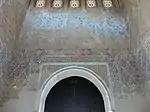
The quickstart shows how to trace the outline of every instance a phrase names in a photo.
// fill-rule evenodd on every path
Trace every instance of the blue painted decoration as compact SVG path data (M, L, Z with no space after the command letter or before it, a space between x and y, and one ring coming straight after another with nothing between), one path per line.
M115 36L123 37L127 37L128 33L127 25L124 19L125 18L117 17L116 17L110 13L106 12L107 14L98 19L91 19L92 17L86 12L65 12L63 13L51 12L40 13L35 15L35 20L33 24L33 28L44 29L49 29L54 30L66 28L69 26L73 27L74 28L80 27L81 28L85 28L90 30L95 34L102 37L117 37Z

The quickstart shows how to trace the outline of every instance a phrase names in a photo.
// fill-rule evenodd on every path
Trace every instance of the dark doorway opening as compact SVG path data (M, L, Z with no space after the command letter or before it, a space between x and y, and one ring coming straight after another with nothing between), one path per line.
M71 77L67 78L58 82L50 91L46 99L45 105L45 109L44 112L105 112L104 102L102 96L100 92L94 84L88 80L84 78L78 77Z

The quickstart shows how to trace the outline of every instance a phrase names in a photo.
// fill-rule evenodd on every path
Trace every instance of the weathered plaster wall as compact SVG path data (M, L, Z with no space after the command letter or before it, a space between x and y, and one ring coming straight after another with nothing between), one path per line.
M11 97L10 94L10 93L14 93L13 92L12 88L17 81L14 78L15 74L17 76L19 72L17 67L20 62L24 56L21 52L20 52L22 48L21 47L20 44L23 45L21 41L21 39L19 39L19 34L21 30L22 25L27 7L27 0L0 0L0 38L4 49L1 49L0 55L1 57L1 63L0 86L0 106L4 102ZM19 45L20 47L18 47ZM20 68L19 69L20 71Z
M150 21L149 20L150 16L149 12L150 8L150 1L148 0L139 0L138 6L139 8L139 18L138 16L139 22L139 33L141 34L145 32L150 25Z
M139 11L138 21L139 25L139 37L138 35L139 41L139 47L140 47L144 48L142 49L146 51L146 56L147 60L146 63L147 61L146 66L146 92L147 100L149 100L148 103L148 107L150 104L150 73L149 69L150 65L150 19L149 21L150 16L149 12L150 8L150 1L148 0L139 0L139 5L138 3Z
M37 89L39 74L39 68L40 64L44 63L53 62L108 62L110 66L112 83L113 90L116 104L117 112L125 112L128 107L128 112L143 112L142 107L144 97L140 97L145 95L145 60L145 56L144 52L131 52L129 41L125 39L123 40L118 40L118 38L110 40L101 40L100 42L101 46L98 46L99 44L92 43L93 38L89 39L89 41L83 39L81 42L78 37L77 45L69 44L61 50L61 46L63 46L61 39L49 39L51 41L45 41L48 40L42 37L48 38L50 33L45 33L45 34L41 31L33 29L34 30L29 31L28 27L21 31L27 31L20 36L25 38L19 38L20 33L23 20L23 16L19 16L24 14L26 7L24 7L25 1L22 2L20 1L14 3L13 1L6 1L2 6L0 11L2 17L0 33L2 34L2 42L6 43L7 48L9 53L13 54L11 60L6 62L10 64L6 70L9 75L5 78L6 86L4 86L5 83L1 82L1 87L5 91L1 94L6 95L1 97L1 102L5 102L5 99L12 99L5 103L3 112L21 112L25 111L32 112L35 110L36 101ZM130 25L131 25L132 40L130 44L137 46L138 41L137 37L138 33L137 15L139 15L139 10L136 4L137 2L132 2L134 7L132 12L129 14L132 15L133 14L132 20ZM83 49L76 49L81 45L80 42L84 45ZM28 79L25 85L22 84L28 75L29 75ZM28 49L25 49L24 43L28 42ZM54 44L46 44L49 45L45 47L45 42L56 43ZM29 60L30 60L30 69L31 70L27 69ZM69 41L73 43L77 39L73 37L74 39ZM52 67L53 71L61 67ZM89 43L92 47L86 49ZM142 19L141 25L144 20L143 15L141 21ZM95 38L95 42L97 43L98 38ZM101 52L100 47L104 50ZM97 45L96 50L94 45ZM26 74L27 70L30 73ZM144 9L140 9L144 12ZM0 72L5 75L4 72ZM145 25L140 28L142 29ZM29 49L30 53L27 52ZM30 54L32 56L30 59ZM21 92L19 92L21 87ZM130 6L131 5L129 1Z

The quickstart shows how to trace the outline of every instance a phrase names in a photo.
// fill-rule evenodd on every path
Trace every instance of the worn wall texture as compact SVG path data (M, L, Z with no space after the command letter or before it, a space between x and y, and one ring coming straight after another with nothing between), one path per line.
M0 91L0 104L4 107L3 112L23 112L23 110L31 112L35 111L33 104L35 105L35 97L39 90L37 81L39 76L39 66L44 63L55 62L65 62L69 63L74 62L106 62L110 65L111 81L112 79L111 85L113 89L113 94L116 101L116 107L118 112L124 112L128 108L127 103L128 104L132 98L134 104L138 100L133 97L137 95L144 97L146 93L149 94L150 89L147 87L150 80L149 69L150 64L149 61L149 29L145 32L147 28L147 24L149 23L147 11L148 5L148 0L141 1L133 0L128 2L126 13L128 16L127 18L129 27L130 35L128 38L121 38L117 37L113 38L99 38L90 36L85 32L81 32L86 34L86 38L82 36L79 38L69 34L66 38L60 30L52 31L40 29L32 28L28 26L32 25L30 23L31 19L29 14L32 10L27 10L28 6L28 1L22 0L6 0L8 1L2 0L0 2L0 47L1 49L0 54L1 58ZM50 38L51 32L58 36L62 36L62 38L58 37L54 38ZM139 106L135 105L130 107L129 106L129 111L130 112L138 111L130 109L131 108L135 108ZM79 34L80 29L75 29L78 30L71 34ZM58 67L52 69L55 71L60 68ZM141 111L137 109L139 112L144 111L141 107ZM122 99L127 99L129 100L122 101ZM15 108L17 110L12 110Z
M12 88L15 82L16 84L17 82L14 77L19 77L19 76L22 71L19 71L21 66L20 65L25 58L24 59L24 54L22 53L22 49L20 45L24 45L21 43L21 39L19 38L19 34L21 30L22 25L27 7L27 3L29 3L25 0L4 0L0 0L0 33L1 47L1 51L0 55L1 59L1 69L0 80L1 78L0 85L0 105L8 99L9 99L10 95L11 92L12 94ZM20 47L17 46L19 45Z

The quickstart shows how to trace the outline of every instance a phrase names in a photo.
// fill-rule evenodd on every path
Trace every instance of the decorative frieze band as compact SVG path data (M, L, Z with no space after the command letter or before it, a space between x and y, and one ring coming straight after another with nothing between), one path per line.
M79 0L69 0L69 7L74 8L79 8L81 3L81 1ZM98 1L94 0L85 0L86 7L91 8L97 7L96 6ZM53 0L52 3L52 7L56 8L60 8L63 7L63 2L65 1L61 0ZM47 3L50 3L46 1L48 0L37 0L36 3L35 7L40 8L41 8L45 7ZM113 7L113 3L112 0L103 0L101 1L103 6L103 7L108 8L109 8Z

